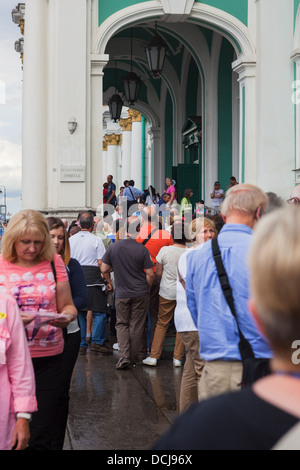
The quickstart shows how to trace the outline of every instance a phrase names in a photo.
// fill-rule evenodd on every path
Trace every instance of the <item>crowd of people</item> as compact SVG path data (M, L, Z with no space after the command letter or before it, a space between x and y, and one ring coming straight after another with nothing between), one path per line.
M0 449L59 450L63 448L69 408L69 393L72 374L79 354L111 355L114 349L118 351L117 371L135 367L159 367L166 335L171 323L176 331L172 366L184 368L181 383L179 417L171 428L152 448L159 450L217 449L271 449L300 419L300 361L291 346L300 339L300 315L298 293L298 235L300 227L300 188L293 189L288 205L273 193L266 193L256 186L239 183L232 176L226 195L217 180L211 195L210 209L202 200L193 208L190 202L194 190L187 188L180 204L173 179L167 177L165 193L160 197L151 185L146 192L139 190L133 181L125 181L118 195L111 174L103 188L104 207L101 215L91 211L82 211L72 223L31 210L24 210L12 217L3 235L0 259L0 372L1 379ZM254 378L250 386L245 386L246 362L240 345L244 336L251 355L245 359L268 363L268 371ZM111 346L108 336L117 339Z

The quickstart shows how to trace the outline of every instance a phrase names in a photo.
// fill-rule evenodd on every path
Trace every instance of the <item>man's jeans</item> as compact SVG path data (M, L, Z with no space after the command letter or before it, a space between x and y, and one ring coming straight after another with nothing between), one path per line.
M106 313L92 312L93 318L92 338L92 342L99 345L103 345L106 339ZM88 348L88 344L86 340L87 318L87 312L78 312L78 316L79 324L81 332L81 338L80 347Z

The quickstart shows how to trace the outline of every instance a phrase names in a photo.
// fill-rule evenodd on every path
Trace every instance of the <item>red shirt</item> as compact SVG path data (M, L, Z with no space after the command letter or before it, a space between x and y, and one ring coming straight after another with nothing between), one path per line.
M169 232L164 230L157 230L145 245L148 250L149 250L154 267L154 271L156 271L156 257L162 247L167 246L173 245L174 243L173 239ZM143 226L142 225L139 235L136 240L137 242L142 243L156 227L152 225L147 225Z

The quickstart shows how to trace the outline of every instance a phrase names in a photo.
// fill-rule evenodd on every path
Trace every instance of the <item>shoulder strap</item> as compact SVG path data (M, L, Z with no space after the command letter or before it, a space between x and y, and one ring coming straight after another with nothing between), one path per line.
M55 281L56 282L57 282L57 278L55 264L53 259L51 262L51 265Z
M157 230L158 232L158 228L155 228L142 243L143 245L147 245L146 244L154 234Z
M131 193L133 200L137 199L135 198L131 188L130 186L128 187Z
M227 302L234 317L236 321L240 338L240 342L239 346L241 354L242 359L251 358L255 357L251 346L248 340L244 336L240 329L234 303L233 294L225 268L223 263L221 254L218 242L217 237L212 240L212 247L213 255L217 270L222 289Z
M300 422L299 422L286 433L272 449L273 450L277 451L284 450L294 451L295 450L300 450Z

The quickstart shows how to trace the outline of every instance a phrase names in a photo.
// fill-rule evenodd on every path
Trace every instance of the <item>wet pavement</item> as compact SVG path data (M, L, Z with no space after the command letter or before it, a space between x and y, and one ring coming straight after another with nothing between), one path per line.
M115 366L119 357L118 351L114 351L113 356L102 356L89 350L85 356L79 356L74 370L70 393L70 408L67 432L64 449L69 450L148 450L155 442L169 427L178 414L180 386L183 368L175 368L172 361L175 337L170 334L166 339L162 357L156 368L141 365L125 370L116 370Z

